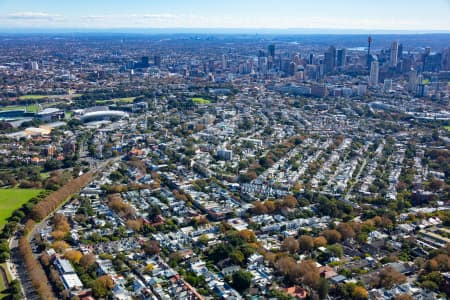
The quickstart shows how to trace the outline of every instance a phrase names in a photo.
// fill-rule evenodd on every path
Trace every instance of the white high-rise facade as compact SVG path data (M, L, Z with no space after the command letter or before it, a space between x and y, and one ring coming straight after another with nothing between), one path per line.
M379 64L377 60L373 60L371 63L371 66L369 79L369 83L371 86L375 86L378 85L379 75Z
M398 63L398 55L399 45L397 41L394 41L391 46L390 59L390 66L392 67L396 67Z

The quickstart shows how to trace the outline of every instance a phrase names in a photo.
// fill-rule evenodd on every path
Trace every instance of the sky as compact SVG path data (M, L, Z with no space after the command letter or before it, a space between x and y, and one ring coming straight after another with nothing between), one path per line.
M294 28L311 29L343 29L366 30L402 30L422 32L441 31L450 32L450 0L323 0L319 1L289 0L128 0L0 0L0 28L6 29L23 28L47 28L51 29L62 28L90 29L141 28L224 28L290 29Z

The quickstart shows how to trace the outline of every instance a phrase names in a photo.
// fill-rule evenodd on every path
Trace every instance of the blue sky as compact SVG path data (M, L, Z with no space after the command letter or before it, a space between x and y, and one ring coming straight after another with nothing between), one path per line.
M0 28L95 28L102 29L125 28L263 28L267 29L304 28L362 29L427 31L438 30L450 31L450 0L331 0L314 1L290 0L125 0L0 0Z

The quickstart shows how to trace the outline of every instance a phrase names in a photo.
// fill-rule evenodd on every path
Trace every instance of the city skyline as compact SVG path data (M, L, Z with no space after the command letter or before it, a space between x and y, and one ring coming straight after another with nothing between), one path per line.
M72 3L50 0L38 1L13 1L5 0L0 2L0 29L16 29L89 29L181 29L221 29L236 30L240 29L267 30L288 30L299 29L307 32L315 29L329 32L373 30L377 31L450 32L450 21L448 17L450 10L450 2L443 0L430 0L425 7L422 2L401 0L393 2L384 0L375 2L348 0L343 2L323 1L320 6L311 2L286 0L276 1L260 1L250 0L243 3L234 0L221 3L201 0L187 1L174 0L169 2L155 1L131 0L125 4L120 1L87 1L83 0Z

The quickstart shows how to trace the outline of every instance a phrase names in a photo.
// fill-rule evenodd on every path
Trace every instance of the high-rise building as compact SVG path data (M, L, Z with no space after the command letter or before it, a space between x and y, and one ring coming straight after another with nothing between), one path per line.
M412 92L416 91L417 83L417 72L413 69L411 69L408 74L408 89L411 93Z
M268 56L275 57L275 46L276 45L272 44L268 46Z
M345 48L337 50L337 67L344 67L346 64L346 49Z
M400 43L398 47L398 52L397 57L398 61L401 61L403 58L403 44Z
M39 70L39 66L37 62L33 61L32 63L31 61L31 69L35 71Z
M211 72L215 72L215 64L214 60L209 60L208 65L208 70Z
M330 46L330 47L326 53L325 52L324 61L324 73L327 74L333 72L335 68L336 58L336 49L334 46Z
M312 53L310 53L309 58L309 64L312 65L314 61L314 54Z
M399 45L397 41L394 41L391 46L390 59L390 66L392 67L396 67L398 62L398 55Z
M144 56L143 58L142 56L141 63L142 68L146 68L149 67L149 58L148 56Z
M222 69L225 70L227 69L227 66L225 54L223 54L222 57Z
M390 92L388 91L392 90L392 83L393 83L392 79L385 79L384 81L384 85L383 87L385 92Z
M161 57L159 55L155 55L154 58L154 65L158 67L158 69L161 65Z
M371 65L369 80L369 84L372 86L376 86L378 85L379 75L379 65L378 60L372 60Z

